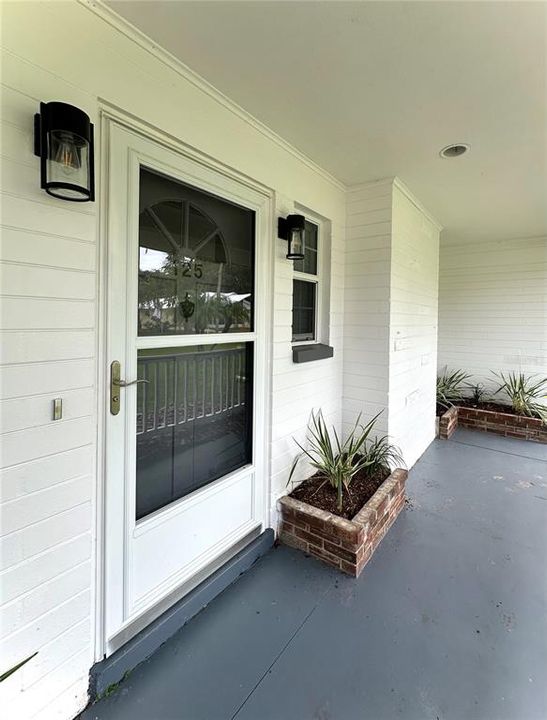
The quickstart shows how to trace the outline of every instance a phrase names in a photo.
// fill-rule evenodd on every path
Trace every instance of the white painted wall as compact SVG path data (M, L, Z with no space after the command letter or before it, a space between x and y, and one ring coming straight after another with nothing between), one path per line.
M2 240L0 274L1 308L0 391L1 467L0 474L1 580L0 662L3 671L38 650L38 656L0 686L0 705L8 717L29 718L44 707L44 716L68 717L86 702L85 678L92 657L93 549L96 418L96 234L95 207L48 199L38 188L38 163L32 152L32 117L38 106L36 93L41 74L45 81L42 97L56 94L70 102L89 107L89 96L10 55L2 62L1 173ZM52 423L52 399L64 398L64 420ZM10 23L4 14L6 36Z
M272 434L271 463L272 525L277 527L275 504L276 499L287 493L287 479L293 459L298 450L294 438L304 443L311 410L321 408L328 423L340 428L342 401L343 315L344 281L344 223L339 218L322 224L322 231L329 234L331 246L329 276L326 280L330 283L329 342L334 348L334 358L310 363L294 364L292 358L292 289L293 271L292 262L285 260L286 244L278 243L274 283L273 353L271 400L272 414ZM278 195L276 216L283 216L295 210L288 199ZM295 482L310 474L303 462L294 477Z
M162 60L115 27L81 3L3 3L1 155L2 244L1 257L2 328L1 381L2 438L1 487L1 671L38 649L39 655L0 686L0 705L10 718L70 718L86 704L87 670L100 653L95 641L95 601L96 497L101 478L96 472L97 424L97 373L103 370L108 359L98 356L98 299L102 291L98 229L100 202L78 206L55 200L38 189L38 161L33 154L33 118L40 101L62 100L82 107L96 124L101 101L115 105L275 190L279 209L288 210L295 202L330 220L332 233L330 335L334 359L294 366L291 357L291 263L284 258L286 244L276 240L271 358L272 380L271 455L272 501L285 491L286 473L295 451L292 434L303 436L311 408L321 404L331 422L340 424L342 389L342 333L344 274L345 188L189 72L185 73L165 56ZM56 396L64 399L64 420L51 422L51 401ZM97 142L97 161L101 152L100 136Z
M381 412L377 425L379 431L388 433L389 374L389 353L390 343L389 332L391 288L393 179L388 179L350 189L347 198L345 316L343 419L345 431L353 426L361 411L365 422Z
M452 369L460 368L472 374L474 380L496 385L489 371L512 371L547 375L547 237L484 242L471 239L465 242L441 244L440 265L439 322L439 343L438 366L440 371L446 366Z
M389 400L389 434L400 448L408 468L412 467L435 437L436 371L438 309L439 245L440 227L400 182L394 184L393 201L390 325Z
M435 394L437 325L439 226L399 179L388 179L350 189L347 204L344 382L343 421L345 430L351 427L361 411L366 421L382 410L376 426L379 432L389 434L391 441L399 446L407 466L411 467L426 449L435 436Z

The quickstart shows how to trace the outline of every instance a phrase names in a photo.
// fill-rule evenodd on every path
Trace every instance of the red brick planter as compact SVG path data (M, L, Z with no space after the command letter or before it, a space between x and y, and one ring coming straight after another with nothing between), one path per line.
M279 501L281 520L279 531L279 538L283 543L301 550L357 578L380 542L397 517L404 505L405 497L405 485L408 473L402 469L395 469L351 521L287 496L282 497Z
M450 439L450 438L458 427L458 408L454 406L450 408L439 418L438 431L438 437L442 439Z
M534 441L547 444L547 427L540 419L520 416L508 413L458 406L458 425L466 428L484 431L504 436Z
M547 444L547 426L538 418L532 418L506 413L462 406L456 406L451 408L439 418L439 426L438 437L442 439L449 439L459 426L509 437L528 440Z

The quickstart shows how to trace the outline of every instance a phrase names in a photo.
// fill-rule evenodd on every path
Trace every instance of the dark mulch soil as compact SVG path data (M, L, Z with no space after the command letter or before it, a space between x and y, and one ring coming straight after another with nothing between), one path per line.
M496 412L506 413L514 415L518 415L511 406L504 404L492 402L485 402L477 403L470 399L463 399L455 402L455 405L460 406ZM436 409L437 418L441 416L449 409L437 404Z
M369 474L364 471L359 472L353 477L348 490L344 491L342 512L337 509L337 492L323 476L316 475L306 480L290 493L291 497L316 507L347 519L352 519L362 507L372 496L390 474L390 469L384 468Z
M446 413L444 412L447 412L449 408L447 408L443 405L436 404L436 417L440 417Z
M489 411L507 413L517 415L511 406L505 404L490 402L485 402L477 403L472 400L468 399L464 399L456 403L457 405L476 409L480 409Z

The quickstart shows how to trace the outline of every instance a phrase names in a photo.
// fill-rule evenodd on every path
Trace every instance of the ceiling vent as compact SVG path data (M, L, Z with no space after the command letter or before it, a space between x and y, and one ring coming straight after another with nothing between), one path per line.
M444 158L452 158L459 157L466 153L469 149L469 145L464 143L455 143L457 144L452 144L445 147L440 151L440 156Z

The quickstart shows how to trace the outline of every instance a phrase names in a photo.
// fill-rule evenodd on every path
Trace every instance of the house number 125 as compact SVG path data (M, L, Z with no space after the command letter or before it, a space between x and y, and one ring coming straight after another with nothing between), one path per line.
M195 260L190 260L182 263L183 270L182 275L185 277L194 277L199 279L203 276L202 263L200 263Z

